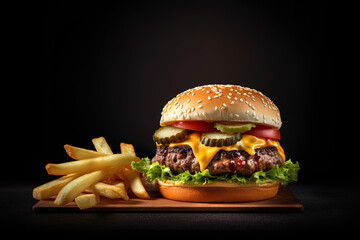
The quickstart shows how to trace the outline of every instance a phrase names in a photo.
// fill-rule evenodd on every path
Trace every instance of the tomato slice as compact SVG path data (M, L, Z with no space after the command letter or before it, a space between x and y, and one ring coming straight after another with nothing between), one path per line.
M202 121L182 121L178 122L174 122L172 125L172 126L186 129L198 131L216 131L216 129L212 126L215 124L211 123Z
M257 137L270 138L277 139L281 139L280 133L281 132L277 130L270 127L262 126L263 125L258 125L255 127L248 131L243 133L245 135L252 135Z

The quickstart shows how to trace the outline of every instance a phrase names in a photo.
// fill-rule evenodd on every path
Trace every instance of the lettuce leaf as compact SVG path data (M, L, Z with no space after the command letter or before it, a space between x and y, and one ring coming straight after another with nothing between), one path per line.
M268 171L259 171L255 172L250 176L243 176L236 174L223 174L214 176L210 174L208 169L206 169L202 172L198 172L191 174L187 169L185 172L178 174L172 173L169 167L163 166L157 162L151 163L150 158L143 158L138 162L132 162L131 165L133 169L143 172L148 182L154 183L157 180L163 181L180 182L191 186L195 184L203 185L207 183L214 183L218 181L224 181L230 183L234 182L241 185L247 184L251 181L258 183L256 184L270 183L278 180L281 184L286 185L297 180L299 168L299 162L293 163L290 159L285 162L283 166L280 167L277 165L272 169Z

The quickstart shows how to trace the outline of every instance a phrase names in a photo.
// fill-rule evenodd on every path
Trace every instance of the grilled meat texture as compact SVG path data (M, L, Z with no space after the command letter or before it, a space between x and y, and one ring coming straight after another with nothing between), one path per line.
M283 162L282 158L275 147L265 147L256 149L256 155L249 155L247 152L239 150L229 151L220 150L214 157L207 167L211 175L217 175L227 173L235 173L246 176L249 176L255 172L261 170L266 171L271 169L276 165L281 166ZM156 154L152 160L152 162L158 161L160 165L164 165L170 168L174 172L181 173L187 170L191 173L200 172L200 167L196 159L190 146L186 145L174 147L171 148L167 145L162 145L157 147Z

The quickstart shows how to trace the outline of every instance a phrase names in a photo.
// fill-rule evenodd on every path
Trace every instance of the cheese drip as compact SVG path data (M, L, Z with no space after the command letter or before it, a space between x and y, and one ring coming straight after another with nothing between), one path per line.
M285 162L285 155L283 150L278 141L273 139L269 139L256 137L252 135L243 135L241 140L235 144L230 146L214 147L209 147L201 144L200 141L201 136L201 132L192 132L188 137L188 138L181 142L175 143L171 143L168 147L174 147L182 145L189 145L192 149L195 156L200 166L200 171L205 170L208 165L218 151L223 150L227 151L240 150L246 151L250 155L255 155L256 151L255 150L256 148L265 147L271 146L276 147L278 152Z

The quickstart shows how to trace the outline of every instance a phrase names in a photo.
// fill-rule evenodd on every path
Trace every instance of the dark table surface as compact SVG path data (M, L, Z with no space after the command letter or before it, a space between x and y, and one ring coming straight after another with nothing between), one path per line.
M1 205L1 226L14 233L13 227L17 227L15 233L31 232L39 236L43 233L50 232L56 236L70 232L91 233L118 232L122 231L136 233L151 231L172 232L212 233L225 232L239 232L253 234L273 232L304 234L316 231L330 233L328 232L350 233L358 227L359 205L360 200L358 188L354 185L336 186L317 184L308 184L294 183L288 186L304 207L304 211L297 213L235 213L201 212L182 213L176 212L116 213L34 213L31 208L37 201L32 198L32 190L38 183L28 185L20 184L4 185L0 187Z

